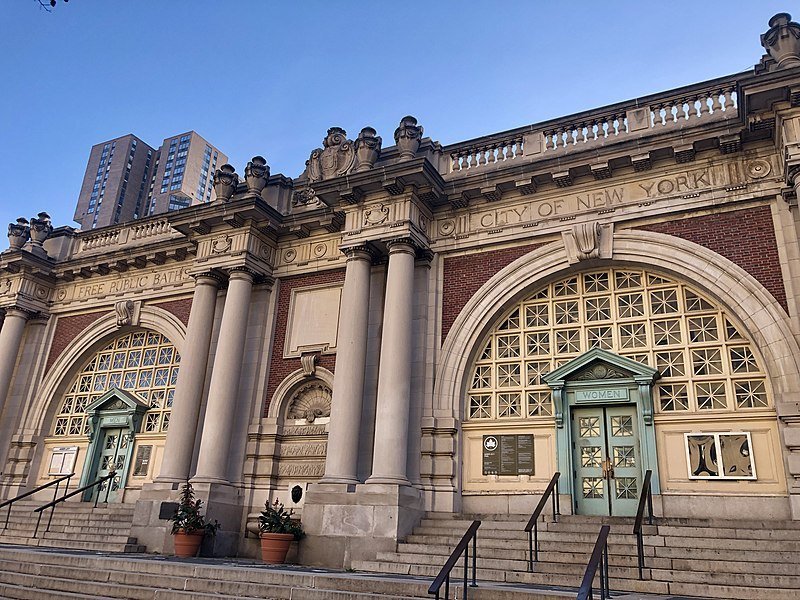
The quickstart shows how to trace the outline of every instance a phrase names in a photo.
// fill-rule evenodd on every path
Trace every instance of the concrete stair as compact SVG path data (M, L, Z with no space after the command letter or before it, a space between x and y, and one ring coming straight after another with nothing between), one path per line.
M636 538L632 533L633 519L577 516L562 516L558 523L539 522L540 559L528 573L527 553L528 543L524 529L527 519L513 516L465 516L431 512L404 542L399 543L396 552L381 552L375 561L359 561L352 565L358 571L434 577L475 517L482 520L477 543L477 572L480 579L507 583L578 588L601 525L609 523L609 572L612 591L737 600L800 600L800 522L659 519L656 525L644 527L645 564L644 581L638 578ZM464 575L457 567L452 573L455 580Z
M7 528L3 529L8 508L0 509L0 544L4 544L117 552L145 552L145 547L138 544L136 538L130 536L130 532L134 506L122 504L99 505L95 509L91 503L67 501L58 505L53 515L49 531L45 532L49 516L49 509L43 512L37 538L33 537L38 516L33 510L45 503L38 501L28 501L22 500L12 505Z
M431 580L408 577L338 572L285 566L275 567L244 560L180 559L142 555L108 554L102 555L78 551L0 546L0 598L25 600L100 599L161 600L252 600L256 599L305 600L394 600L431 598L427 592ZM507 584L480 582L479 587L469 590L469 600L574 600L574 592L552 589L535 589ZM653 596L627 595L615 596L615 600L656 600ZM453 584L450 597L454 600L463 598L462 587Z

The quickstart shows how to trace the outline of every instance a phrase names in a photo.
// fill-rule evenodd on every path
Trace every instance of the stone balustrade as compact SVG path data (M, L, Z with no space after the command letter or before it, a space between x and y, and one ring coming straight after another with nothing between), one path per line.
M132 242L151 241L156 238L162 237L166 239L179 234L171 228L169 221L165 218L160 218L139 222L135 222L111 229L107 228L96 232L94 231L79 232L77 236L78 248L75 252L74 256L102 251L114 250Z
M488 143L461 149L451 154L451 171L460 171L511 160L521 157L523 153L523 138L521 134L510 138L499 140L494 140Z
M450 173L497 166L524 158L533 159L551 155L561 155L589 148L594 145L605 145L674 128L687 128L713 121L738 117L738 102L735 81L728 80L712 87L688 90L680 95L663 99L655 97L620 104L595 113L584 113L575 118L553 121L539 127L535 125L493 138L489 136L444 148L451 158Z

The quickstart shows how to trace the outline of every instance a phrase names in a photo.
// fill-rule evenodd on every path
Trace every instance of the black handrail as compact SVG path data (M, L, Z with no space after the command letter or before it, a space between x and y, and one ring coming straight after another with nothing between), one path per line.
M643 572L645 566L644 559L644 549L642 527L644 515L645 505L647 506L648 514L648 524L653 525L652 491L651 486L652 470L647 470L645 474L638 506L633 532L637 537L638 567L639 577L640 581L644 579Z
M554 522L558 522L559 512L559 504L558 481L560 476L560 472L556 472L551 479L540 500L532 514L524 530L528 533L528 571L532 573L534 561L538 562L539 558L538 523L538 519L542 512L547 501L548 497L552 497L553 509L553 518Z
M469 544L472 540L472 582L469 587L477 587L476 578L476 549L477 531L481 524L481 520L474 520L451 554L439 573L430 586L428 592L430 594L435 594L436 600L440 599L440 588L445 584L445 600L449 600L450 574L461 554L464 553L464 573L463 580L464 585L463 600L468 599Z
M48 508L52 509L50 513L45 533L49 531L55 508L59 503L63 502L69 498L101 484L105 481L109 481L116 475L116 471L111 471L105 476L70 493L65 495L33 510L39 514L35 530L32 537L36 539L43 511ZM106 489L105 503L107 503L111 485L109 484ZM94 508L96 508L100 493L95 497Z
M593 581L599 566L600 568L600 599L605 600L611 597L609 589L609 580L608 545L607 540L611 526L605 525L601 528L592 553L590 558L580 587L575 600L594 600L593 591Z
M55 489L53 499L57 497L60 483L65 480L67 481L64 491L65 493L69 488L69 480L76 474L70 473L41 485L29 491L0 503L0 509L7 506L8 508L3 531L6 531L9 521L11 509L14 502L21 500L53 485L55 485Z

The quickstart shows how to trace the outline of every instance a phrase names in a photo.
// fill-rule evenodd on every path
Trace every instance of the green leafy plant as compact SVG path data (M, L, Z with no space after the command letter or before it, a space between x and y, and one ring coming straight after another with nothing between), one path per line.
M273 504L267 503L258 518L259 524L259 529L261 533L277 533L292 534L297 541L305 535L299 522L292 519L293 509L286 510L283 504L276 500Z
M215 535L220 526L219 522L215 520L213 523L206 523L204 515L201 514L202 500L196 499L192 485L188 482L181 488L180 501L176 513L171 517L172 525L172 534L180 532L189 534L201 532L211 535Z

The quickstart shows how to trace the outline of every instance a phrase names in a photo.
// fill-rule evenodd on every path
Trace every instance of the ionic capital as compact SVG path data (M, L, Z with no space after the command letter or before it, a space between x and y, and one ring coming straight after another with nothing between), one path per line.
M398 253L407 253L416 256L417 246L412 238L397 238L387 241L386 244L390 255Z
M217 272L213 271L209 271L198 273L192 275L195 281L195 286L206 285L212 286L218 288L224 282L224 278Z
M347 261L358 260L371 261L375 254L371 247L365 244L346 248L342 248L341 251L346 257Z

